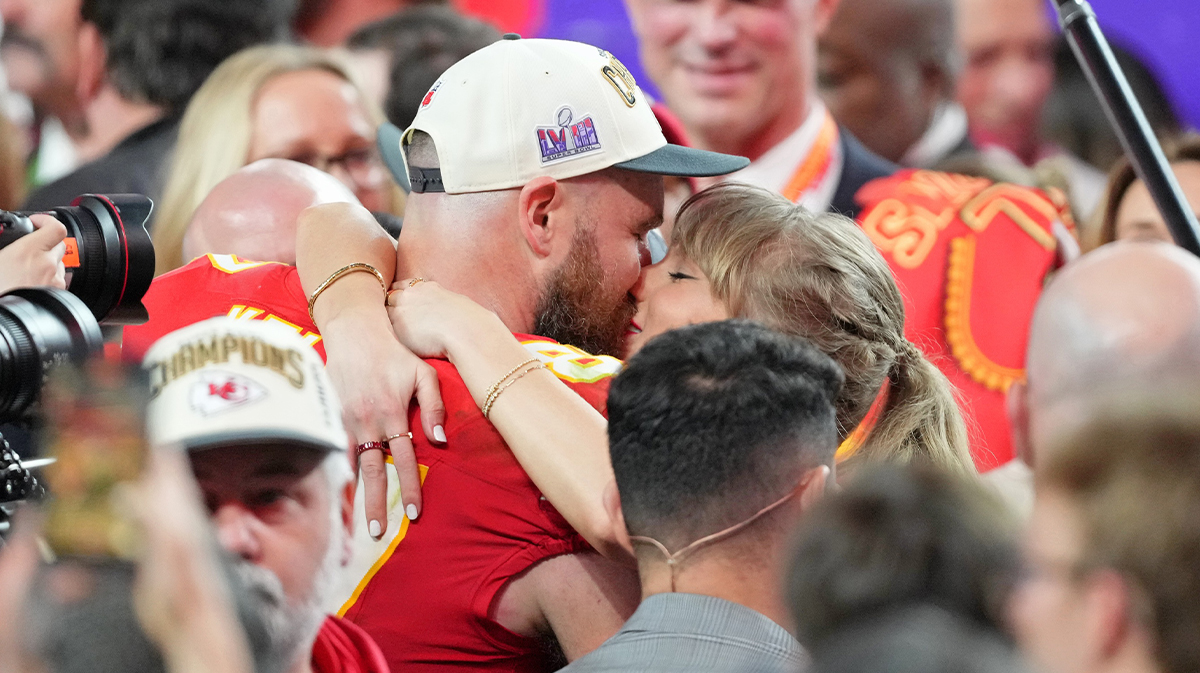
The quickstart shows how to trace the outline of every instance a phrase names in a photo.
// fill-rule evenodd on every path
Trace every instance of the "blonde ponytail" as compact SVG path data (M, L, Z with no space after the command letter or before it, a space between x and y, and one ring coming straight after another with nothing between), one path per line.
M838 421L843 440L859 426L879 394L885 380L890 380L886 406L860 448L842 465L848 469L871 460L926 461L954 472L975 472L968 448L966 429L949 381L904 336L904 304L888 265L862 230L851 219L835 214L814 214L776 194L747 185L725 183L696 194L679 209L670 246L697 264L709 280L715 293L736 317L751 318L782 332L806 338L840 364L845 374L845 384L837 402Z

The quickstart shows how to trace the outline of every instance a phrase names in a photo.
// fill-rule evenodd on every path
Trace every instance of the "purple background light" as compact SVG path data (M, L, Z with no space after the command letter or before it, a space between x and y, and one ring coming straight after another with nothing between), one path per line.
M1189 125L1200 128L1200 38L1200 0L1090 0L1108 38L1141 58L1166 87L1178 115ZM622 0L541 0L542 8L539 36L577 40L601 46L615 54L633 73L641 87L653 96L658 94L639 63L636 41Z

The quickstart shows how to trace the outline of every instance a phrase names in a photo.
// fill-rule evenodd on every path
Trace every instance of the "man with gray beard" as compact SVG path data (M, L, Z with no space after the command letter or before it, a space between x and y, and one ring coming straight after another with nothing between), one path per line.
M359 627L323 612L340 570L349 562L354 483L346 454L347 437L341 422L341 409L318 354L297 334L277 324L221 317L203 321L165 335L148 351L143 366L149 371L153 396L148 411L148 435L153 446L185 448L222 548L234 557L235 570L266 624L275 656L287 673L387 673L388 667L376 644Z

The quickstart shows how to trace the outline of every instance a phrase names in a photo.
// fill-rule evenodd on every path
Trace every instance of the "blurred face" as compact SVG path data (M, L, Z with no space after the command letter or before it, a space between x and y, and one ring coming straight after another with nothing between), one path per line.
M932 81L914 55L897 43L901 41L894 33L898 26L887 25L888 14L877 9L873 0L845 0L819 43L818 86L820 94L835 118L871 150L892 161L899 161L924 133L940 100L940 81Z
M1145 184L1138 179L1127 190L1118 208L1115 220L1115 228L1116 240L1159 240L1173 243L1173 239ZM1194 211L1200 206L1200 161L1184 161L1172 165L1181 189Z
M1035 159L1039 143L1039 126L1041 113L1053 83L1053 34L1042 0L958 0L957 24L960 44L966 61L958 82L959 100L966 109L972 133L979 143L1001 145L1029 164Z
M1068 498L1054 491L1039 491L1024 542L1024 551L1027 573L1012 595L1010 606L1010 618L1019 643L1035 668L1045 673L1088 673L1094 669L1095 623L1089 602L1087 585L1079 570L1084 542L1080 514Z
M0 13L4 21L4 34L0 46L0 52L10 87L29 96L37 106L56 116L70 118L79 114L76 92L79 64L80 0L0 0Z
M191 453L193 469L223 548L241 561L237 569L261 610L280 656L297 656L302 648L309 645L324 616L322 608L342 563L345 528L339 529L337 494L331 492L330 481L320 466L322 455L292 446L257 446L210 449Z
M634 290L638 310L628 329L626 357L631 357L652 338L667 331L692 324L724 320L731 318L728 308L713 294L710 282L697 265L672 248L662 261L643 270L641 280Z
M755 157L794 130L805 117L815 58L816 36L828 21L836 0L626 0L639 41L643 65L696 142L707 147ZM754 147L755 136L770 135L765 147Z
M636 308L631 290L638 281L642 267L650 262L645 240L647 233L662 222L663 182L660 176L609 169L593 177L585 176L587 193L579 202L582 207L575 215L575 231L568 257L548 279L536 312L534 332L580 348L590 353L620 356L624 350L625 335Z
M288 159L311 165L335 176L354 192L364 207L374 211L388 211L390 207L390 183L375 147L375 127L368 117L363 102L354 86L332 73L320 70L305 70L280 75L270 80L260 89L253 111L251 145L247 163L266 158Z

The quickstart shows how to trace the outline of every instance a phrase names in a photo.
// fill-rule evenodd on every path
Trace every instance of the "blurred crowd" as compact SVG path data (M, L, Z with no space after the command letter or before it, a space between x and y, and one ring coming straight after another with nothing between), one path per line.
M0 404L21 381L6 292L75 284L82 240L59 210L84 194L145 194L155 279L142 299L149 319L104 328L104 355L48 374L34 420L0 427L0 465L11 478L25 463L45 488L22 502L0 489L0 671L375 673L410 671L686 671L854 673L1200 673L1200 259L1176 245L1150 191L1127 158L1044 0L624 0L655 100L606 46L503 33L455 3L413 0L0 0L0 208L33 212L29 234L0 233ZM1118 46L1115 53L1188 201L1200 207L1200 139L1179 120L1152 69Z

